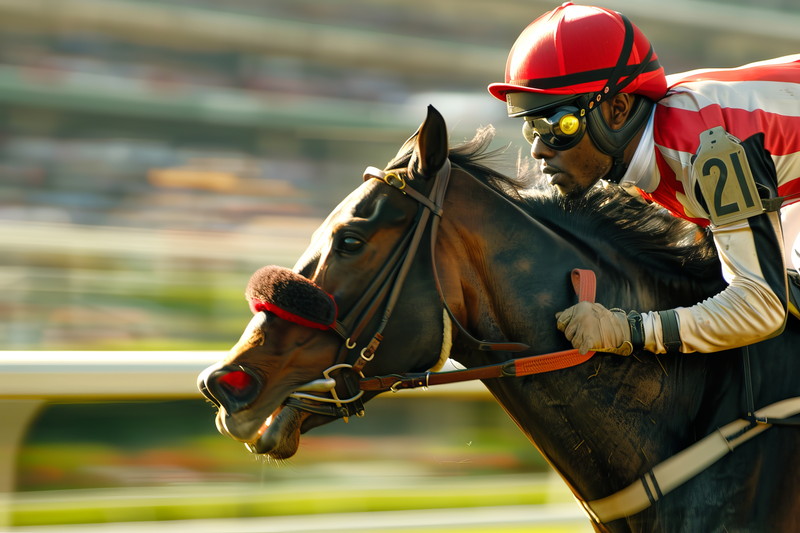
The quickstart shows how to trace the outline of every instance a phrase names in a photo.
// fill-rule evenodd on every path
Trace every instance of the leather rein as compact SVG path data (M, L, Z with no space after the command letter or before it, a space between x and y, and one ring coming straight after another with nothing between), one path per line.
M582 354L576 349L567 350L512 359L505 362L455 371L394 374L360 379L360 389L379 391L408 389L480 379L508 377L518 377L552 371L579 365L590 359L596 353L592 351ZM594 301L596 278L593 270L575 269L571 273L572 284L580 301ZM498 343L489 343L475 340L479 348L497 351L493 346ZM448 309L451 319L460 326L452 314Z
M425 230L429 227L432 270L437 291L444 310L466 340L477 350L497 352L523 352L531 349L527 344L512 342L492 342L475 339L457 319L447 303L439 279L435 258L438 225L443 213L443 206L451 172L451 162L447 160L435 176L428 197L409 185L404 176L408 171L404 169L384 171L370 166L364 172L364 181L376 179L398 190L420 205L414 222L353 307L332 328L344 341L337 359L338 363L323 372L323 379L313 381L301 387L289 396L287 404L309 412L345 419L352 415L363 416L364 410L361 398L366 391L380 392L499 377L516 377L546 372L579 365L592 357L594 352L583 354L574 349L513 359L500 363L456 371L395 374L365 377L362 370L374 357L383 337L383 331L389 321L411 265L421 244ZM593 271L576 269L571 272L572 284L580 300L594 301L596 278ZM378 312L383 303L383 313L379 325L353 364L344 363L349 353L357 348L357 341ZM340 381L344 387L346 396L342 399L336 389ZM313 393L329 392L330 398Z

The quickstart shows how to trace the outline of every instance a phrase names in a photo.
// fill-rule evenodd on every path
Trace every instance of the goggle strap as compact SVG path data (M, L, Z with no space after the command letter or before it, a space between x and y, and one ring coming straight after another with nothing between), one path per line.
M630 68L627 64L634 42L634 29L628 18L620 13L625 29L625 36L618 60L603 89L594 93L583 107L581 116L599 106L604 101L614 96L620 92L641 74L647 70L653 70L653 62L658 69L658 60L651 61L654 51L652 44L643 60L636 65L622 81L618 81Z

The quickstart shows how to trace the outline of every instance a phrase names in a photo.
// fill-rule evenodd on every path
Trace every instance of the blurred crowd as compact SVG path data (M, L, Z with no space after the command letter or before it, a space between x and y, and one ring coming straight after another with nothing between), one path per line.
M0 288L0 336L6 349L222 347L234 341L246 311L239 297L250 272L266 263L293 264L317 223L356 184L365 165L383 166L421 121L427 104L435 104L446 117L454 142L471 136L478 127L491 123L497 128L496 146L506 150L511 165L522 147L515 124L505 119L505 108L485 93L487 83L501 79L507 50L520 29L553 2L514 0L365 1L261 0L73 0L64 3L6 0L0 4ZM668 72L709 65L728 66L796 51L797 32L786 30L798 16L793 6L777 0L751 11L745 1L726 8L726 22L676 9L656 15L648 2L608 2L625 11L650 35ZM700 13L722 4L693 1Z

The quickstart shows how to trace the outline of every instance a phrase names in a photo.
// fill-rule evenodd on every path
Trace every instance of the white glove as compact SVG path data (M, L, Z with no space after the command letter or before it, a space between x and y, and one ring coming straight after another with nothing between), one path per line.
M556 314L557 327L580 353L585 354L589 351L607 352L626 356L631 354L633 350L630 328L625 312L619 309L609 310L600 304L583 301Z

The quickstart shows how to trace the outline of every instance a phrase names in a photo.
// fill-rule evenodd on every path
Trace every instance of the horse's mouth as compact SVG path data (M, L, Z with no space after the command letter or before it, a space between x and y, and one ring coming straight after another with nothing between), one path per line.
M298 450L302 424L310 414L290 406L281 405L265 419L253 419L247 421L237 422L236 417L227 416L221 409L217 421L218 429L223 433L237 440L244 442L248 450L256 454L264 454L276 459L286 459L292 457Z
M302 423L308 417L309 413L297 409L293 407L284 405L275 410L263 423L257 433L257 440L246 445L251 452L258 454L266 454L275 459L286 459L294 455L297 451L299 444Z

